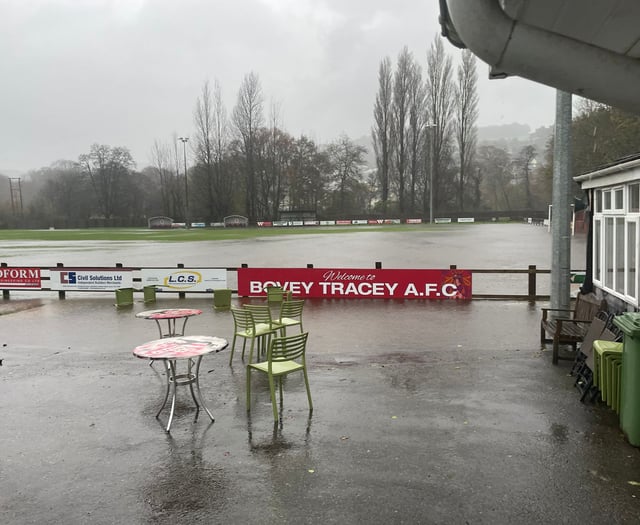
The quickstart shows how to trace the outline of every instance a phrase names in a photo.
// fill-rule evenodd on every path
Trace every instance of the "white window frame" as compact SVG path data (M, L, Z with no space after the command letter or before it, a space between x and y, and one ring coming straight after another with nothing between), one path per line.
M640 284L640 210L630 212L632 191L638 191L639 180L635 180L623 185L616 185L594 189L593 244L593 282L608 293L617 297L634 306L639 306ZM635 246L629 246L630 227L635 228ZM635 266L632 270L628 264L635 262ZM621 242L624 246L617 246Z

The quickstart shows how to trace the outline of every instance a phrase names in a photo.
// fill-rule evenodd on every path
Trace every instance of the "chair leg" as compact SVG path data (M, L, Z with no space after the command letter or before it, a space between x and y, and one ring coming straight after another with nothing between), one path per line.
M278 421L278 415L277 404L275 394L275 388L273 376L270 373L268 377L269 380L270 394L272 405L274 418L274 422L277 423Z
M251 338L251 341L249 353L249 357L248 364L252 363L253 361L253 354L254 348L255 338ZM244 358L244 351L243 353L243 360Z
M306 367L306 366L303 368L303 372L307 394L309 405L310 412L314 411L313 410L313 407L308 378Z
M232 363L234 352L236 341L237 336L235 333L234 335L231 348L229 363L230 366Z
M251 367L247 366L246 369L247 369L246 388L246 406L247 412L250 412L251 392L250 393L251 387Z
M557 338L554 338L553 345L552 364L556 365L558 364L559 356L559 343Z

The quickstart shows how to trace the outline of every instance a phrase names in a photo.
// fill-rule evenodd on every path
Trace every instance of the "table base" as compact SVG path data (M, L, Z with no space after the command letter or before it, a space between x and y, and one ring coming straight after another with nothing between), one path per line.
M167 423L166 432L170 432L170 429L175 412L175 408L177 395L177 387L188 385L194 402L198 411L202 407L209 416L213 423L215 420L212 414L205 404L203 400L199 384L199 372L202 356L199 356L194 363L194 359L188 359L187 372L178 374L176 360L168 359L162 359L165 368L166 378L166 388L164 400L155 417L158 418L165 407L171 393L171 404L168 422Z

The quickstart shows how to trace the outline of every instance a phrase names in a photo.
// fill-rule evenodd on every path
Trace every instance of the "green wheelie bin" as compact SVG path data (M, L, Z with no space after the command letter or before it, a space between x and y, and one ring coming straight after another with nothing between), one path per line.
M640 447L640 312L627 312L614 318L614 324L622 330L624 335L622 357L620 415L620 427L631 445Z

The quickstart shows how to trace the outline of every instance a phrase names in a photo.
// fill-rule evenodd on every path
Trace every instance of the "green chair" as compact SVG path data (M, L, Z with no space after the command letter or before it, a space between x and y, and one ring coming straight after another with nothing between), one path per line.
M275 334L279 327L277 323L273 318L271 308L269 305L244 304L243 308L251 312L256 328L260 332L265 334L258 339L258 355L265 355L271 335Z
M215 310L228 310L231 308L232 290L230 289L214 289L213 292L214 303L213 304Z
M145 304L149 303L156 302L156 289L155 285L149 285L143 287L143 300Z
M134 302L133 297L133 292L134 292L133 288L120 288L115 290L116 302L115 306L119 308L120 307L132 306Z
M281 411L283 404L283 397L282 378L288 374L301 371L304 376L310 414L313 408L306 365L306 348L308 337L308 331L297 335L282 337L275 337L271 340L268 348L266 361L247 364L247 412L250 412L251 404L251 374L253 370L266 374L269 382L270 394L275 424L278 424L278 411L275 394L275 379L278 379Z
M268 286L265 288L267 296L267 302L270 304L278 304L282 303L285 298L285 293L282 287L278 286Z
M238 337L243 338L242 359L244 358L247 340L251 341L249 356L249 363L251 363L253 356L253 349L257 338L259 345L263 338L268 337L276 331L271 326L262 324L256 325L251 310L244 308L233 308L232 306L231 311L234 322L234 334L232 342L229 364L231 365L232 363L236 342Z
M299 325L301 333L303 330L302 319L303 309L305 302L303 298L298 300L292 300L284 301L281 306L278 319L275 322L282 336L286 336L286 331L287 327Z

